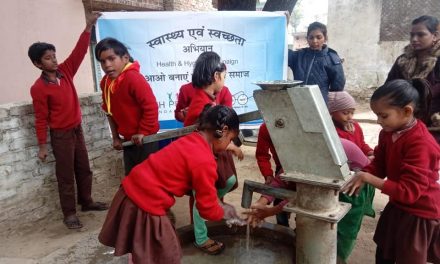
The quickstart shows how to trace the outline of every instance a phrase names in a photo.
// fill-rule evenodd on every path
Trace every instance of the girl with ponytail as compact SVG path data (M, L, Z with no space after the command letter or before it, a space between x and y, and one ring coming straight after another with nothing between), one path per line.
M377 245L376 258L376 263L440 263L440 199L439 168L440 148L434 138L429 132L422 119L426 118L430 95L429 88L423 80L417 79L410 81L399 79L385 83L373 93L370 104L373 111L377 116L377 121L383 128L379 136L379 142L374 152L374 159L370 164L355 175L347 184L342 191L351 195L357 193L366 182L379 189L385 194L389 196L389 201L380 217L374 236L374 240Z

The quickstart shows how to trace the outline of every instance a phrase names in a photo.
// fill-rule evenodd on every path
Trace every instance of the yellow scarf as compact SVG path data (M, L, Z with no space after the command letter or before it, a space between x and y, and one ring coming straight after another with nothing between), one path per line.
M109 85L107 85L109 77L110 76L106 76L104 87L104 97L107 108L107 114L111 116L112 116L111 109L111 94L115 93L114 92L115 81L120 77L123 72L129 68L132 64L131 62L130 62L126 64L122 71L118 76L118 77L110 81Z

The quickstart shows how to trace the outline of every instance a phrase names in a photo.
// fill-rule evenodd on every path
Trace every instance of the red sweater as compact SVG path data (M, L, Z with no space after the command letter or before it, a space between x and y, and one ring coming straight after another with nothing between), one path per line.
M172 206L175 202L174 196L181 197L191 190L195 190L196 205L202 217L208 220L217 221L223 219L223 210L219 204L215 184L217 179L216 162L210 146L206 140L201 134L195 132L177 140L159 151L151 155L144 161L133 169L128 176L123 179L122 184L125 191L129 198L138 206L145 211L155 215L165 215L166 210Z
M177 113L178 113L183 109L189 106L194 95L197 89L193 86L191 82L189 83L181 86L178 96L178 100L175 111L175 117L177 120ZM224 105L230 107L232 107L232 96L229 90L225 85L220 92L216 97L216 104Z
M159 130L158 111L158 106L156 99L150 86L143 76L139 72L140 67L138 62L134 62L116 78L113 87L113 92L107 92L112 80L106 74L101 81L101 86L103 101L102 108L109 115L109 110L116 125L118 133L123 136L125 140L130 140L133 135L138 134L148 135L155 134ZM108 102L110 99L110 109L108 109ZM108 96L111 98L106 98Z
M275 176L275 175L272 169L272 165L270 161L272 153L274 161L276 165L276 171L282 170L281 164L278 157L271 139L266 125L264 122L260 127L258 137L256 149L256 154L257 163L259 167L261 173L265 178L269 176Z
M214 105L216 104L215 97L213 97L202 89L197 89L191 102L186 117L185 116L184 126L189 126L194 124L203 110L206 104L210 104Z
M440 191L439 176L438 172L439 168L440 148L435 140L421 120L417 120L417 124L414 127L403 133L394 143L392 139L392 132L381 131L379 137L379 143L374 152L375 156L374 160L363 170L382 178L388 177L383 186L382 192L390 196L390 202L408 213L424 218L433 219L440 219Z
M47 128L66 130L78 126L81 122L81 111L77 94L73 81L73 78L77 71L88 49L90 41L90 33L84 31L80 36L78 41L72 52L66 60L58 66L59 83L50 82L45 78L44 73L38 78L32 86L30 92L32 97L35 117L35 125L37 138L40 145L47 143Z
M358 122L353 121L354 128L354 132L349 132L344 130L340 127L335 124L336 130L338 134L339 138L343 138L349 140L353 142L361 149L364 154L368 156L371 151L372 153L373 149L366 143L365 142L363 132Z

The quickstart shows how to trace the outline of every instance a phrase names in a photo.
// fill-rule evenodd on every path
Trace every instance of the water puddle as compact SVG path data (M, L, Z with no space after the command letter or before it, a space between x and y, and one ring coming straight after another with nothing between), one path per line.
M182 246L183 253L182 264L204 264L208 263L223 264L269 264L291 264L293 256L293 249L273 241L269 238L255 238L251 236L249 240L247 238L247 234L242 235L226 236L216 236L211 238L221 241L226 245L226 249L220 255L212 256L205 253L194 247L191 243Z

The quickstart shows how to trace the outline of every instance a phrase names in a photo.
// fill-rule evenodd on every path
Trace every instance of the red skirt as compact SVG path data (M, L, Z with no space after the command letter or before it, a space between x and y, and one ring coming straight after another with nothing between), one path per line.
M428 261L434 263L440 263L440 219L426 219L407 213L389 202L386 206L382 214L379 219L373 239L382 253L382 257L387 260L394 260L398 263L419 264L424 264Z
M174 228L166 215L162 216L157 216L151 215L138 207L129 199L121 187L115 195L103 226L98 238L102 244L115 248L114 256L120 256L131 252L134 264L147 264L166 263L168 264L181 263L182 253L179 240Z

